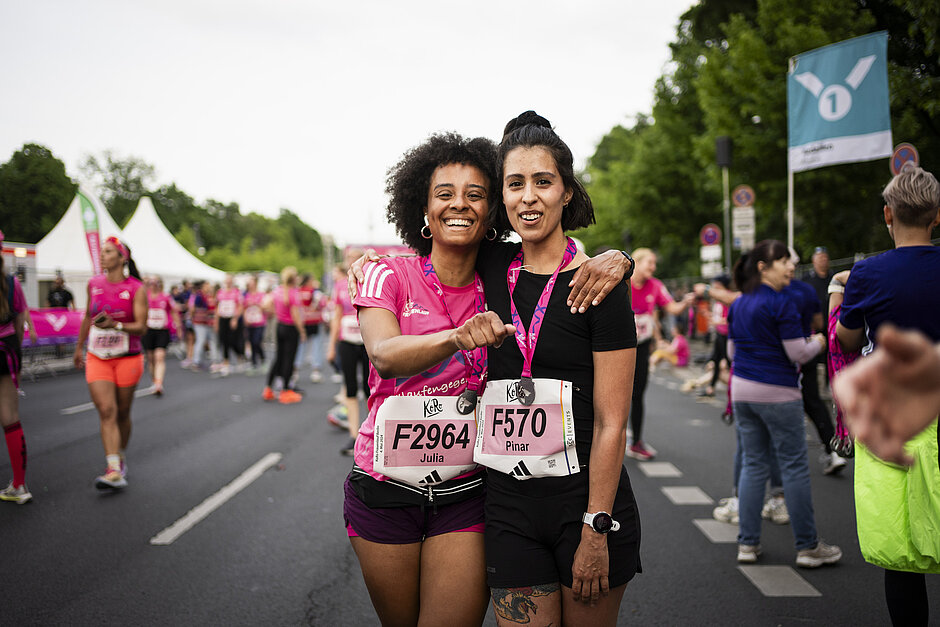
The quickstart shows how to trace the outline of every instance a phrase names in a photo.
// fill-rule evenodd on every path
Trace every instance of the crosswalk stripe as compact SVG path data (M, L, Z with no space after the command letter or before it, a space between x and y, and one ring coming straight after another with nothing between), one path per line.
M661 490L670 501L676 505L709 505L714 503L713 499L709 496L697 486L671 486L667 487L662 487Z
M709 518L707 519L694 519L693 523L706 537L710 541L717 544L722 543L737 543L738 530L738 526Z
M670 462L655 462L649 461L638 465L638 468L648 477L662 478L667 477L682 477L682 472Z
M765 597L821 597L821 593L789 566L762 566L749 565L737 567Z

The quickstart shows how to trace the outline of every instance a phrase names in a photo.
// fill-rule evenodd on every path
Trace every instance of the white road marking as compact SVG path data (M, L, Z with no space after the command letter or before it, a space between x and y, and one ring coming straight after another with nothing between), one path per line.
M669 487L662 487L661 490L672 503L676 505L706 505L715 503L711 497L710 497L698 487L694 486L688 487L681 487L671 486Z
M282 457L282 453L269 453L245 471L237 478L191 510L185 515L150 539L150 545L169 545L249 485L263 474L266 470L280 461Z
M739 566L738 569L767 597L821 597L821 593L798 574L793 568L786 566Z
M653 462L649 461L638 465L641 471L648 477L682 477L682 472L670 462Z
M713 543L737 543L738 530L738 526L733 524L723 522L709 518L710 519L694 519L693 524Z
M70 415L86 411L93 410L95 407L93 401L65 408L59 411L61 415ZM135 391L134 396L137 398L153 394L152 388L143 388Z

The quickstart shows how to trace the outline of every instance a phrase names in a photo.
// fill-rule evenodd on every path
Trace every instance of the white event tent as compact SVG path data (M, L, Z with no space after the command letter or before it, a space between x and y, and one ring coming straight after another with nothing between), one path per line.
M202 279L220 283L224 277L225 272L202 262L178 242L157 214L150 197L144 196L140 200L137 208L124 229L124 240L131 248L131 253L139 270L142 275L161 275L167 290L171 284L180 282L184 279Z

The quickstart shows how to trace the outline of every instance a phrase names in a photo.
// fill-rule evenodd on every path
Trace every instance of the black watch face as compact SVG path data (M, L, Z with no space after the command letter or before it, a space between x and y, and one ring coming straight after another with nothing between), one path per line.
M604 534L608 533L612 529L613 523L612 517L609 514L601 512L601 513L596 514L593 520L593 528L598 532Z

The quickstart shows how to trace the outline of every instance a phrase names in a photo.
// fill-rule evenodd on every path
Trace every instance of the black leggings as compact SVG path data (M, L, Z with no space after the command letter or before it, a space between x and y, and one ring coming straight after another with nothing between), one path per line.
M928 626L929 605L924 574L890 570L886 569L884 582L886 602L893 626L916 627Z
M827 454L832 452L830 442L835 433L830 413L820 396L817 373L817 364L821 363L820 357L816 357L801 367L802 398L805 412L816 427L818 434Z
M232 318L219 318L218 323L218 338L224 361L228 360L230 355L230 351L234 351L235 355L242 357L244 353L243 326L242 318L238 319L236 328L232 330L231 325Z
M648 380L651 339L638 344L636 351L636 363L633 386L631 410L629 420L633 436L633 443L639 443L642 439L642 430L645 410L644 403L644 396Z
M721 369L720 366L722 360L728 361L727 356L727 335L716 333L712 354L709 360L714 363L714 368L711 381L709 385L713 390L719 378Z
M263 339L265 331L265 326L256 326L254 327L248 327L248 337L251 347L252 361L252 365L255 366L262 364L265 358L263 346Z
M271 387L277 375L282 377L284 387L288 389L294 367L293 365L299 342L299 330L293 325L278 322L276 333L276 355L269 372L267 386Z
M345 382L347 398L355 398L358 394L357 367L361 369L364 390L367 398L370 394L368 382L369 372L369 364L368 355L364 345L340 341L337 344L337 351Z

